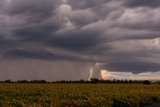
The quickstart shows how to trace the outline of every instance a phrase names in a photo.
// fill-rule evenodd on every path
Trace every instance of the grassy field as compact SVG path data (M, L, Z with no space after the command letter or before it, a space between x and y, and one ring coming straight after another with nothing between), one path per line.
M160 102L160 85L148 85L120 84L18 84L12 83L14 84L0 84L0 106L5 107L140 107L143 105L158 103Z

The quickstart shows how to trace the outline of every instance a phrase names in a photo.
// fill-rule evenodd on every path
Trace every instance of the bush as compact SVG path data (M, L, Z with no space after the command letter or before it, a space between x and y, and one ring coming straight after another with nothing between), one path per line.
M150 81L146 80L143 82L143 84L150 85Z

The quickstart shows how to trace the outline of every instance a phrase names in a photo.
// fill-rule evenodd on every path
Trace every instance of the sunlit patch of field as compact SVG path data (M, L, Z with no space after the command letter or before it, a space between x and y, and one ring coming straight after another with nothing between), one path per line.
M160 102L160 85L143 85L137 84L139 85L133 84L17 84L13 83L11 84L0 84L0 106L5 107L36 107L138 107L144 105L152 104Z

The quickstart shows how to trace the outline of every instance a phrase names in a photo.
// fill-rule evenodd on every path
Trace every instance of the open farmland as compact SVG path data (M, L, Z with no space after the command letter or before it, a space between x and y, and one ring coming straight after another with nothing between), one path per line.
M0 106L5 107L11 106L12 107L78 107L76 106L85 107L138 107L140 106L158 103L160 102L160 85L143 85L137 84L139 85L133 84L128 85L126 84L19 84L13 83L11 84L0 84Z

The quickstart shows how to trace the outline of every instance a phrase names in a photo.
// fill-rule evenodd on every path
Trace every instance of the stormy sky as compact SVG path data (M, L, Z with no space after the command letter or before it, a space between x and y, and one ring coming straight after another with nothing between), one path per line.
M58 80L70 80L87 79L89 75L89 71L90 67L97 63L100 63L99 69L102 69L110 72L109 76L120 78L125 78L133 79L137 78L142 79L158 79L160 76L160 0L0 0L0 80L9 79L15 80L20 79L29 79L27 80L35 79Z

